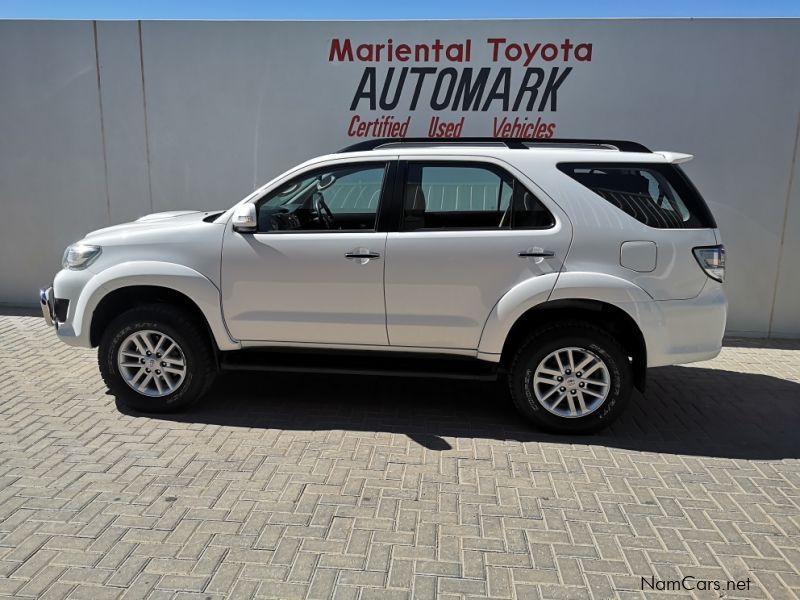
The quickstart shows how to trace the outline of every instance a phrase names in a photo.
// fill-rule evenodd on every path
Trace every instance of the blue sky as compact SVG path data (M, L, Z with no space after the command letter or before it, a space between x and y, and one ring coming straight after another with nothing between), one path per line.
M0 18L117 19L399 19L422 18L523 18L636 17L695 17L800 16L800 0L757 1L753 0L704 1L670 0L653 1L614 0L605 2L596 0L509 0L505 1L491 0L361 0L350 2L343 0L270 2L261 0L106 0L0 0Z

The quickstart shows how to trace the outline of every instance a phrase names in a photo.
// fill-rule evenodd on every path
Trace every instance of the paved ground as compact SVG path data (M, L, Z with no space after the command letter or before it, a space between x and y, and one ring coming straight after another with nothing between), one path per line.
M547 436L523 425L493 385L345 377L230 376L220 380L207 402L179 418L120 413L99 379L93 353L58 344L39 318L1 317L0 336L0 595L22 598L218 598L222 597L371 599L376 598L630 598L678 596L642 590L642 576L661 588L687 575L715 581L750 580L749 590L694 592L700 598L797 598L800 590L800 345L732 341L717 360L691 367L672 367L652 371L648 389L608 433L586 439Z

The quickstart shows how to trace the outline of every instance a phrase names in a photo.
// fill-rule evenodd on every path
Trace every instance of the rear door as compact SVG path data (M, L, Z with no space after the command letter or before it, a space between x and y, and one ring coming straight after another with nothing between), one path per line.
M571 239L571 227L565 214L538 190L528 188L512 175L503 163L489 159L419 156L400 161L398 171L402 217L398 231L389 233L386 246L385 283L388 337L391 346L477 349L484 324L497 301L514 286L528 279L561 270Z

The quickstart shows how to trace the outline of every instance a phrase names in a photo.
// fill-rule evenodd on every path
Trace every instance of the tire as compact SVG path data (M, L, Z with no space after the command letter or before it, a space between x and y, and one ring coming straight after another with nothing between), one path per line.
M209 338L202 325L175 306L160 304L149 304L126 311L110 323L103 334L99 347L98 360L101 374L112 395L123 404L138 411L153 413L175 412L185 408L200 399L207 391L216 376L216 362ZM163 356L158 352L145 353L155 349L160 340L159 351L169 349L169 353ZM137 363L145 362L143 367L131 366ZM140 368L152 368L144 373L140 373ZM124 344L124 353L119 353ZM174 342L178 349L170 345Z
M619 343L605 331L588 323L568 321L554 324L540 329L525 341L516 352L508 372L508 382L513 402L518 411L540 428L557 433L584 434L595 432L607 426L618 417L628 402L632 392L632 378L631 365L627 355ZM587 364L586 373L582 371L580 377L569 368L569 349L572 349L573 365ZM559 359L564 369L559 369Z

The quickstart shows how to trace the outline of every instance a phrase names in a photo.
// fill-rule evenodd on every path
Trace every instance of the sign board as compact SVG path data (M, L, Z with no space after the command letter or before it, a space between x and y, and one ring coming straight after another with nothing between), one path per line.
M19 217L0 224L0 252L16 257L28 237L20 222L34 221L49 232L48 247L30 263L3 266L0 301L17 302L51 277L64 246L92 228L131 219L150 212L188 208L225 208L284 170L304 160L375 136L470 136L631 139L654 149L692 153L696 158L685 167L714 212L729 252L730 332L752 335L800 335L800 274L794 266L800 250L800 176L796 153L800 100L800 21L789 19L580 20L249 22L0 22L1 90L0 200Z

